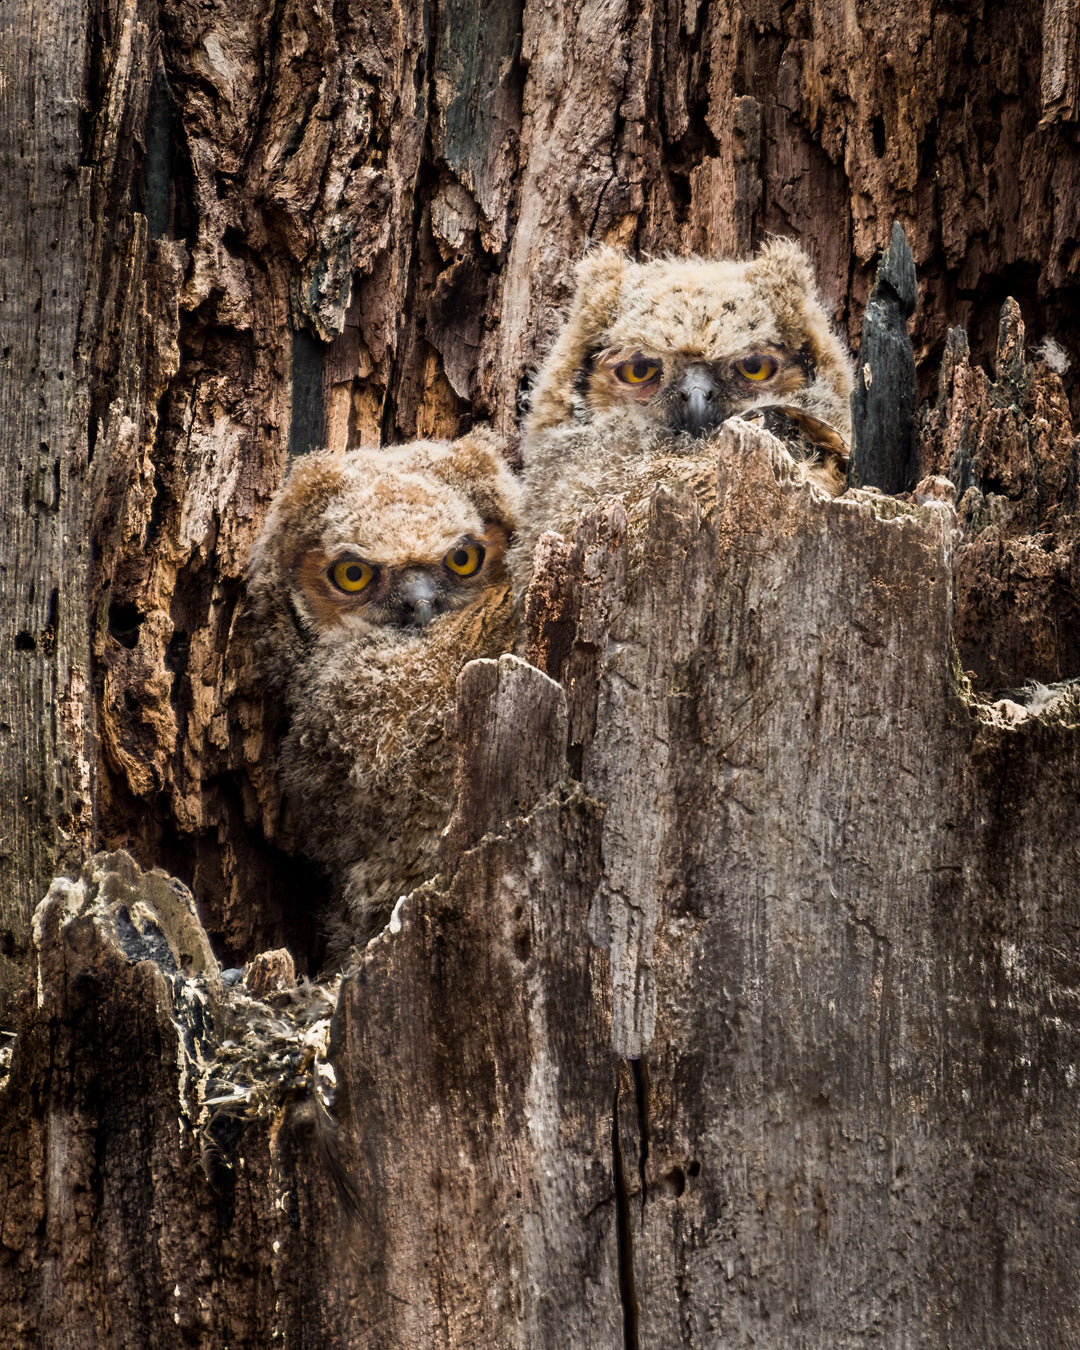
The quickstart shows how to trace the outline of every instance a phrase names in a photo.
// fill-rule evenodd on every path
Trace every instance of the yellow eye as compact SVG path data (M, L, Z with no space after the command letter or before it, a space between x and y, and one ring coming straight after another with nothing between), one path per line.
M765 381L775 374L778 368L778 362L771 356L760 353L753 353L734 362L734 369L741 376L751 381L758 382Z
M332 565L329 571L330 580L339 590L351 595L361 592L370 584L375 574L374 568L367 563L357 559L345 559Z
M622 362L614 368L614 373L621 382L632 385L642 385L648 383L658 376L662 368L661 362L638 356L629 360Z
M447 553L443 560L448 569L455 574L462 577L468 577L474 575L482 566L485 556L485 550L481 544L473 542L467 542L459 545Z

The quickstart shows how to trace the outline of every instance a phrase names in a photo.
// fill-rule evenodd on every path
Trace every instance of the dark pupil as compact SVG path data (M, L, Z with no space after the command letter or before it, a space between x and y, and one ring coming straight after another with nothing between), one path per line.
M359 583L363 580L363 570L360 564L353 563L348 565L345 570L345 576L347 581L354 584Z
M632 370L634 378L641 381L645 380L651 372L651 363L644 360L637 360L633 363Z
M460 569L463 569L469 565L470 561L470 555L467 549L460 548L454 551L453 558L454 565Z
M756 374L762 369L763 363L762 358L758 357L750 357L745 360L744 365L747 374Z

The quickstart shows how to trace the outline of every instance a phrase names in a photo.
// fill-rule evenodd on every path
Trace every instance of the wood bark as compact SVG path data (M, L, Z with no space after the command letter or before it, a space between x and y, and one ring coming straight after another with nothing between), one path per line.
M114 63L96 95L103 163L113 177L115 251L101 265L119 320L103 327L96 378L102 484L95 521L94 648L101 749L99 809L102 841L172 870L196 887L212 930L233 959L286 939L300 951L318 883L280 853L271 738L243 678L246 645L232 623L248 549L288 456L312 447L457 432L481 417L512 433L518 392L555 329L577 257L590 238L648 250L748 251L770 232L795 233L813 256L829 306L855 341L880 252L898 220L912 245L921 298L912 329L925 397L950 326L966 327L975 359L993 356L1000 303L1013 294L1033 332L1080 351L1074 233L1080 178L1075 118L1068 115L1076 21L1060 10L988 11L973 23L927 2L902 14L865 7L840 25L827 5L690 12L653 7L438 5L428 13L411 1L374 10L171 5L163 18L148 4L131 20L101 16L101 49ZM144 211L131 214L118 198L125 171Z
M1019 690L1080 676L1077 572L1080 24L1072 6L823 5L506 4L126 4L23 4L0 29L0 269L0 495L10 539L1 597L2 969L12 1063L0 1097L0 1346L800 1345L1059 1346L1078 1338L1076 1005L1078 705L1070 689ZM414 894L342 989L334 1039L337 1132L311 1115L310 996L230 981L225 969L284 945L308 969L321 879L283 848L273 746L238 617L246 556L289 458L312 448L454 433L483 418L507 433L590 240L650 251L748 252L772 231L800 237L853 344L894 221L910 241L919 291L911 329L921 399L915 493L822 499L791 481L766 436L724 432L714 515L676 488L658 495L631 552L619 503L604 502L567 542L550 541L526 608L522 655L470 667L461 678L459 800L438 879ZM223 1109L244 1029L258 1028L265 1086Z
M659 489L633 556L619 501L601 503L566 545L552 545L530 595L527 650L562 681L513 655L468 666L459 680L461 794L444 846L444 878L414 893L341 988L334 1047L342 1162L357 1208L346 1231L328 1168L282 1102L238 1122L213 1186L199 1167L199 1068L220 1053L221 998L207 942L163 878L152 886L114 859L86 895L59 882L39 917L39 1008L14 1063L5 1172L35 1178L26 1153L66 1158L64 1169L25 1183L23 1229L7 1228L14 1325L64 1345L187 1343L195 1333L242 1345L597 1345L1070 1345L1080 1330L1077 1149L1079 1024L1075 1006L1080 698L1074 685L1041 710L976 702L955 658L951 631L955 512L858 491L832 501L796 481L793 464L765 433L727 428L720 436L715 516L684 491ZM124 1253L122 1287L94 1279L94 1249ZM15 1102L41 1101L48 1131L19 1122ZM33 1272L58 1268L64 1300ZM39 1041L60 1036L65 1053L46 1057Z

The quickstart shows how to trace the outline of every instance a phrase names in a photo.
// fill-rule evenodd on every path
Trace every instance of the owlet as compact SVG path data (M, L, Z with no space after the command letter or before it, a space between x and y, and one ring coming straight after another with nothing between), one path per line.
M520 489L489 433L477 430L451 443L422 441L394 448L312 453L297 462L274 501L250 563L249 600L258 633L256 659L270 690L282 704L286 723L279 758L288 823L298 849L327 868L343 902L340 918L330 926L330 951L338 958L384 923L397 898L437 872L438 839L450 813L456 747L449 723L458 672L469 659L502 654L514 644L514 612L505 555L518 521Z
M638 263L611 247L595 248L578 266L576 291L565 323L536 379L523 429L522 457L527 491L523 550L545 529L567 530L585 504L608 492L643 499L659 480L689 480L706 498L717 473L713 432L730 416L761 421L802 465L804 475L833 496L843 490L850 434L851 364L817 297L809 261L794 241L775 238L750 260L662 259Z

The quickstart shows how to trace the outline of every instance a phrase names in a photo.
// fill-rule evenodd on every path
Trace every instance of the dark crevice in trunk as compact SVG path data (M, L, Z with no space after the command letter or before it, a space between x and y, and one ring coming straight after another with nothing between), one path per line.
M631 1193L626 1174L620 1129L620 1090L617 1086L614 1100L612 1123L612 1159L614 1184L620 1294L623 1311L625 1350L639 1350L639 1310L634 1269L633 1239L630 1206Z
M414 316L418 283L419 254L424 221L424 211L433 193L438 174L434 167L433 137L435 54L438 29L438 9L433 0L423 5L423 81L417 87L417 103L423 103L424 115L423 141L412 185L407 247L402 252L406 270L403 300L380 413L380 445L396 444L408 433L403 433L398 421L398 408L402 386L407 377L409 360L415 359L417 328Z

